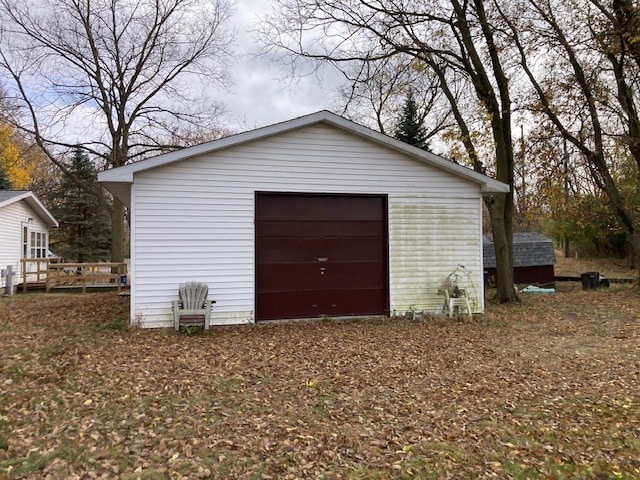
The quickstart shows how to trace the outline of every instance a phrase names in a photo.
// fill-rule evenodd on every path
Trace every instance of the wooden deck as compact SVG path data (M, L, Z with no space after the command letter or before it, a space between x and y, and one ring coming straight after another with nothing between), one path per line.
M119 293L124 286L123 278L126 279L127 267L125 263L108 262L86 263L62 263L54 259L22 259L22 283L17 287L24 292L43 289L47 292L66 290L64 291L81 290L84 294L88 291L105 290L117 290Z

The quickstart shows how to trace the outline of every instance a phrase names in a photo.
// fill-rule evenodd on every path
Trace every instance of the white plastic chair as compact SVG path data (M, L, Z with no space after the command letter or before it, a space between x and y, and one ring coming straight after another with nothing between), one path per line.
M463 289L457 288L452 292L445 290L444 296L445 306L449 314L449 318L451 318L456 307L458 308L458 312L460 312L460 308L463 307L467 309L467 313L469 316L469 320L473 320L473 316L471 313L471 306L467 297L467 292Z
M179 299L172 302L175 329L178 330L180 326L187 326L204 325L204 330L208 331L210 323L211 308L214 301L208 300L208 285L203 282L187 282L179 286Z
M454 312L457 306L459 313L461 306L465 308L470 320L473 318L470 304L465 289L461 289L448 277L442 281L438 293L444 295L444 301L442 309L442 313L448 312L449 318L452 318Z

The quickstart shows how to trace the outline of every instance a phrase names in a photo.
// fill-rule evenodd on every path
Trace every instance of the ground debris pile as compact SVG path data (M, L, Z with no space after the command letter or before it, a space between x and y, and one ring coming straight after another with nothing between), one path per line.
M521 306L490 306L486 314L467 324L441 319L417 322L402 318L344 322L332 321L213 328L209 334L185 335L169 330L142 330L128 327L128 300L109 293L78 295L21 295L0 299L0 478L455 478L640 478L640 296L630 290L611 289L606 291L574 291L538 297L524 295Z

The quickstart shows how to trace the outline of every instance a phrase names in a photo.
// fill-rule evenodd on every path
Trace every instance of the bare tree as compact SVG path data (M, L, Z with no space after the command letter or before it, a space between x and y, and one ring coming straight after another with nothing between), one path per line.
M502 22L494 7L488 10L484 0L430 0L426 1L362 0L280 0L276 12L263 24L262 37L268 51L288 53L293 63L299 59L330 63L345 71L345 65L360 64L364 67L395 57L401 57L405 63L419 65L424 74L434 75L449 102L467 154L475 169L484 173L488 167L480 159L473 130L486 127L490 130L496 179L513 185L514 155L511 134L511 118L512 110L508 76L502 56L506 43L497 22ZM513 192L506 194L495 194L485 200L490 213L497 260L498 300L502 302L517 300L513 285L512 251L513 213ZM462 97L469 103L463 107L460 103Z
M638 114L639 89L638 48L635 42L640 22L640 12L624 0L615 0L611 3L598 0L575 0L569 3L552 0L526 0L520 7L520 12L527 11L527 15L516 16L504 14L511 30L512 43L519 55L522 68L533 89L535 100L531 105L532 110L545 116L567 142L575 147L585 160L586 166L594 182L607 196L612 213L626 233L636 257L640 258L640 220L633 212L616 178L617 162L621 144L636 164L636 178L640 173L640 121Z
M411 91L419 113L418 121L426 127L426 140L430 140L453 126L451 110L441 90L439 78L431 72L425 72L421 63L413 62L410 57L397 55L377 62L354 62L350 67L345 65L343 72L347 79L347 85L340 90L344 105L342 114L349 118L357 118L360 123L373 123L372 127L385 134L389 134L395 127L407 95ZM365 120L372 115L372 122Z
M201 1L197 0L48 0L41 2L18 0L0 0L0 71L13 104L19 106L21 115L14 115L15 124L32 135L51 161L68 174L61 159L65 151L79 147L90 155L104 159L104 168L117 167L155 153L177 148L176 132L189 130L189 125L201 127L211 126L221 112L221 106L209 101L208 86L225 86L232 36L227 27L232 8L226 0ZM112 212L113 233L112 261L122 261L124 253L124 207L114 198Z

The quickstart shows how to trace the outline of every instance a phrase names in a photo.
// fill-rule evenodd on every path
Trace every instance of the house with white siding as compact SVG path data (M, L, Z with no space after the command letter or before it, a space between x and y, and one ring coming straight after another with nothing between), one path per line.
M7 282L6 274L8 265L14 271L13 285L23 282L21 260L23 258L46 258L49 245L49 229L57 227L58 222L31 191L0 190L0 267L4 274L0 276L1 286L3 290Z
M179 283L199 280L209 285L211 299L215 300L211 324L249 323L279 319L403 314L409 311L438 312L444 300L437 295L441 280L462 264L469 273L465 286L475 313L484 310L482 238L482 195L508 191L508 185L325 111L320 112L101 172L98 179L129 208L131 224L131 321L146 327L168 327L173 325L171 301L177 299Z

